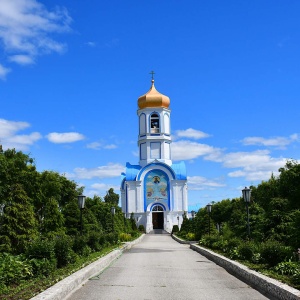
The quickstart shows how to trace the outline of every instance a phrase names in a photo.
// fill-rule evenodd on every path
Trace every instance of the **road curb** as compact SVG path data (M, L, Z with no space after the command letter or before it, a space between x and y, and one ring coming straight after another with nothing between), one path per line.
M264 275L252 270L245 266L237 262L231 260L225 257L214 252L194 244L190 244L190 248L195 251L196 251L210 260L214 262L225 269L231 274L243 281L262 293L266 295L271 297L271 299L290 300L300 300L300 291L274 279L268 277Z
M123 247L119 249L114 250L107 255L101 258L78 271L60 281L51 287L30 299L31 300L60 300L64 299L69 296L88 281L92 277L99 274L113 262L121 256L123 252L131 248L138 243L144 238L145 234L144 234L132 242L125 243Z

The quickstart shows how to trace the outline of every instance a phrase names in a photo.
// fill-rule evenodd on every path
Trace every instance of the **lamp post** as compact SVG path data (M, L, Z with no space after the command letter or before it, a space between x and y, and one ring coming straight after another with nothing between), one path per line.
M114 219L115 211L115 207L111 207L112 220L112 224L113 234L114 232Z
M250 231L249 214L249 207L251 195L251 189L246 187L245 187L242 191L243 198L246 204L247 214L247 233L249 240L250 238Z
M178 225L178 229L179 227L179 215L177 215Z
M209 237L210 235L210 217L212 206L211 202L210 204L209 202L206 206L207 212L208 212L209 222Z
M80 210L80 233L82 236L83 228L82 213L83 210L85 205L85 200L86 196L85 196L81 194L82 195L79 195L77 196L78 200L78 206Z

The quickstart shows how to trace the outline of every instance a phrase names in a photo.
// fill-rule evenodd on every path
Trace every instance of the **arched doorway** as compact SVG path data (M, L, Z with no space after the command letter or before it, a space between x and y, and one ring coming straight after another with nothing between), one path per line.
M153 229L164 229L164 211L162 206L160 205L155 205L152 210L152 219Z

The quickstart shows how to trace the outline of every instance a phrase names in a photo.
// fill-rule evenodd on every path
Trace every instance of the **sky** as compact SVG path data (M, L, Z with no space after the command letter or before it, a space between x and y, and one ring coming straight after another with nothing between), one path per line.
M0 141L4 149L15 148L33 157L38 171L51 170L59 173L85 187L84 193L88 196L98 195L103 197L111 186L119 194L120 175L125 169L126 162L138 164L138 137L137 98L148 91L151 85L151 70L155 72L155 88L171 98L172 162L185 161L187 169L189 209L198 209L210 202L239 197L244 186L256 185L269 179L272 173L276 176L288 159L299 161L300 139L300 0L294 0L213 0L209 1L197 0L151 0L112 0L108 1L90 0L0 0Z

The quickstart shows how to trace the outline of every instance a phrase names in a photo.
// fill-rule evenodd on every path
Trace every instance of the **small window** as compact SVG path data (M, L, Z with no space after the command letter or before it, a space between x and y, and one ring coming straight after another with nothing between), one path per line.
M163 211L163 208L159 205L157 205L153 207L152 211Z
M159 120L159 116L156 114L152 114L150 118L150 121L151 133L158 133L160 132L159 128L160 128Z

